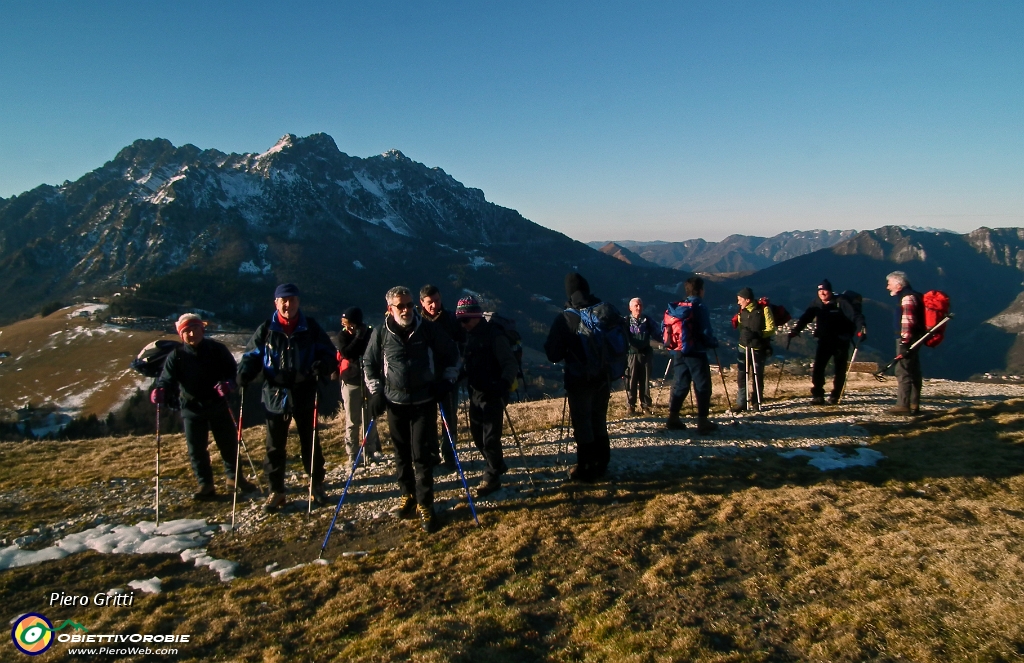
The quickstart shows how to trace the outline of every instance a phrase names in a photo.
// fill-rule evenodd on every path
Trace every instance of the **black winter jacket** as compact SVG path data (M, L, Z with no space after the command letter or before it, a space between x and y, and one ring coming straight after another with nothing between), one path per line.
M849 341L855 333L865 328L865 322L862 313L857 313L853 306L848 300L833 294L829 303L825 304L816 297L800 317L792 333L796 334L803 330L812 320L817 322L813 336L825 342L840 341Z
M314 363L319 362L318 370L325 375L333 373L336 366L337 350L326 333L313 318L308 318L300 312L297 325L292 335L287 335L274 314L258 328L250 340L242 357L238 375L240 384L248 384L262 373L265 380L262 397L264 407L271 414L292 413L296 407L307 408L312 407L316 392L317 376L314 372Z
M482 319L466 336L465 350L463 356L464 368L469 386L477 391L492 394L499 394L508 389L514 381L518 373L518 364L512 352L508 338L498 326Z
M337 334L337 343L338 351L343 358L349 361L348 370L340 374L340 378L345 384L354 385L359 385L363 381L362 368L362 358L370 339L372 327L360 325L353 334L343 329Z
M235 382L237 363L228 348L219 342L204 338L195 348L184 343L168 355L163 366L163 371L155 386L159 388L167 388L176 383L180 387L182 416L191 418L208 414L211 410L224 406L226 400L217 394L213 387L220 382Z
M739 347L744 348L750 348L754 350L766 350L770 348L770 341L763 336L766 326L763 308L755 302L739 310Z
M455 343L439 325L423 319L417 312L410 333L402 329L390 315L386 316L383 325L372 332L363 360L366 386L371 395L383 389L385 398L388 402L399 404L420 404L434 400L433 383L442 380L456 381L458 374L459 353Z
M588 388L594 381L586 379L586 357L585 350L575 328L571 326L564 311L554 319L544 346L547 359L553 363L564 361L564 384L566 389ZM602 301L590 294L566 303L565 308L581 309L598 304ZM574 293L575 297L581 293ZM574 315L574 320L579 320Z

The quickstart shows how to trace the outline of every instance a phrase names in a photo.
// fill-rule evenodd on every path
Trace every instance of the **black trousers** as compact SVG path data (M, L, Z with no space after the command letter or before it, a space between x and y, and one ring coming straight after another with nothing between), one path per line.
M833 380L833 386L830 396L836 400L842 392L846 376L846 372L848 365L850 342L845 340L835 339L819 339L812 370L812 384L811 393L812 397L824 397L825 372L829 359L833 360L835 373Z
M759 409L760 404L764 399L764 370L767 354L765 350L754 349L749 351L752 357L753 365L750 377L752 380L749 395L747 388L747 349L740 346L738 354L738 360L737 385L738 389L737 402L737 408L741 410L746 409L749 401L751 409Z
M470 388L469 418L472 437L478 450L484 458L487 467L484 473L484 478L490 481L496 480L508 470L504 462L501 441L503 427L504 403L501 393L487 393Z
M922 383L922 373L919 354L919 350L915 349L907 354L907 356L897 362L895 366L895 375L897 383L897 406L915 409L919 408Z
M709 362L706 353L702 353L691 355L683 355L674 353L672 359L674 370L674 379L672 387L669 406L670 414L678 416L681 410L692 384L696 398L698 418L708 418L712 393L712 382Z
M403 495L414 495L418 505L433 506L433 456L438 446L437 423L437 406L435 402L430 401L422 404L387 404L387 413L391 439L394 447L396 458L396 479Z
M646 354L640 353L632 353L627 355L627 400L630 407L635 407L639 398L641 405L649 409L653 407L650 385L653 357L653 353Z
M193 472L200 487L213 486L214 480L208 446L211 431L224 463L226 478L234 480L237 446L236 430L226 401L202 414L182 416L187 448Z
M293 413L279 414L267 413L266 457L264 463L264 470L270 484L272 492L285 492L286 442L291 421L294 417L300 441L302 463L305 471L309 472L312 464L312 474L314 483L323 483L325 476L325 461L319 444L313 450L314 416L313 401L301 407L297 403Z
M610 383L604 382L596 385L576 386L567 390L568 403L577 449L577 464L582 470L600 474L606 470L610 460L610 440L607 429L607 411L610 398Z

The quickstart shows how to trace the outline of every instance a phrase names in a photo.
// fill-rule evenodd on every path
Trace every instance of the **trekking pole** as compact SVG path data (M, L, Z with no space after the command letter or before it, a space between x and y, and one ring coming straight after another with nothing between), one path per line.
M909 353L918 347L929 338L950 320L955 316L951 313L946 316L930 329L909 347L907 351ZM874 377L880 382L884 382L884 374L900 360L905 358L905 353L899 354L883 368L874 373Z
M338 503L333 517L327 532L319 554L317 559L322 559L324 553L335 524L343 502L346 496L357 466L359 458L363 453L369 435L375 424L375 420L371 420L363 437L355 460L352 464L342 495Z
M841 404L842 400L853 364L855 362L856 356L859 349L855 344L853 354L848 365L842 388L836 403L837 405Z
M784 354L782 364L779 370L779 374L776 386L773 395L773 399L777 398L779 388L783 374L786 361L786 357ZM786 350L788 354L791 339L787 335L787 339Z
M311 515L311 510L313 499L313 478L315 451L317 447L318 411L318 403L319 389L317 388L314 397L313 424L313 437L310 452L310 462L309 473L310 477L308 502L307 511L307 516Z
M758 411L760 411L762 407L762 398L763 376L759 383L758 374L755 352L753 348L749 348L751 361L754 392L757 399Z
M235 531L235 517L237 501L238 487L238 478L240 467L240 450L242 439L242 434L244 398L240 404L240 411L238 421L236 426L237 430L236 446L235 479L235 484L232 497L232 507L231 530ZM230 406L228 408L230 413Z
M563 408L559 432L558 451L556 459L556 463L561 464L562 456L562 445L565 440L564 433L566 417L567 393L563 401Z
M657 395L655 402L655 409L660 401L660 397L666 385L667 380L667 376L672 367L673 363L673 358L670 354L668 363L667 363L664 375L662 379L662 383Z
M233 412L229 409L229 413L235 426L239 431L239 440L242 452L246 455L249 464L260 491L261 497L263 494L262 481L255 467L244 440L241 434L242 426L242 413L244 402L244 392L241 392L240 411L239 418L236 422ZM237 468L236 470L236 479L237 477Z
M451 445L453 454L460 477L465 489L467 497L476 525L479 526L479 522L475 508L461 464L456 449L455 443L451 431L445 418L444 410L442 405L438 403L442 421Z
M732 411L731 399L730 399L727 385L721 363L717 354L717 348L715 348L714 351L720 377L723 383L723 387L726 397L728 406L730 411Z
M752 393L751 386L751 368L750 347L745 347L745 378L744 385L745 389L746 405L747 409L750 410L752 401L751 397Z
M156 466L155 495L155 515L157 528L160 522L160 455L161 435L160 424L161 404L157 402L156 407Z
M524 468L527 473L533 490L536 490L536 488L532 474L526 460L526 457L523 448L508 411L507 406L504 407L505 415L507 420L515 442L522 460Z

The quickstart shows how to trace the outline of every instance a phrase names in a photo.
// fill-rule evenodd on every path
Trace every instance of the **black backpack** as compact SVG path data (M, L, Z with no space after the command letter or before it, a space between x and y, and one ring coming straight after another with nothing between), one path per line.
M621 378L625 373L629 334L628 323L611 304L601 302L592 306L579 309L567 309L565 313L570 326L580 339L585 352L584 363L585 377L592 380L606 379L612 382Z
M131 364L131 368L142 375L153 379L150 390L162 373L166 359L182 345L180 341L158 340L150 343L143 348ZM180 409L180 392L178 386L175 382L172 386L165 388L165 405L174 410Z

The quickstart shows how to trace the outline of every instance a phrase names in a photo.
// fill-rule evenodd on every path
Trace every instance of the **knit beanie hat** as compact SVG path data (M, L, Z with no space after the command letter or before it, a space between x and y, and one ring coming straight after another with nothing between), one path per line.
M833 291L832 285L828 279L822 279L820 283L818 284L817 289L820 290L825 290L829 292Z
M747 287L744 287L737 293L739 297L753 301L754 299L754 294L751 288Z
M591 293L589 284L583 276L577 272L566 274L565 281L565 287L566 295L570 300L575 292L580 292L586 295L590 295Z
M477 318L483 318L483 314L482 307L474 297L470 296L461 299L458 301L455 314L455 318L459 320Z
M294 296L298 297L300 295L299 290L296 285L289 283L277 285L274 295L274 299L284 298Z
M363 322L363 313L359 307L349 307L343 312L341 317L348 320L355 325L361 325Z
M177 321L175 326L177 334L181 335L184 330L190 326L197 325L201 327L205 327L205 324L199 315L192 313L186 313L181 315Z

